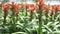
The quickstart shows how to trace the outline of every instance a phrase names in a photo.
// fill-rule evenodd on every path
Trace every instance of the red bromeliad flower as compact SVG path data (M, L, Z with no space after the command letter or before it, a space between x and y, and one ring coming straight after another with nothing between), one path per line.
M30 5L30 10L33 11L34 11L35 8L34 5Z
M26 9L28 9L30 4L26 4Z
M15 10L18 11L20 10L20 5L16 4L15 5Z
M16 15L17 17L20 9L20 6L21 5L17 4L15 5Z
M56 13L60 10L60 6L58 5L56 5L56 10L55 8Z
M48 5L44 5L44 9L47 13L49 10L49 6Z
M41 7L42 8L44 4L43 0L38 0L40 8Z
M58 6L59 8L60 11L60 5Z
M3 9L4 13L8 11L9 7L9 5L8 4L4 4Z
M60 5L53 5L52 8L52 15L55 11L56 15L57 13L60 9Z
M34 4L30 4L30 9L32 13L34 13L32 12L36 9L35 8Z
M44 9L46 13L46 17L48 17L49 6L48 5L44 5Z
M16 11L16 3L13 2L9 5L11 6L12 14L13 15L15 15Z
M4 6L3 11L6 12L8 11L8 6Z
M0 6L1 8L2 4L0 1Z
M39 12L37 12L41 14L42 13L42 9L44 4L44 1L42 0L38 0L39 4Z
M55 6L52 6L52 7L51 18L55 10Z
M27 9L29 8L29 4L26 4L26 16L27 14Z
M13 2L12 2L11 6L12 14L13 15L19 16L18 15L20 8L20 4L17 4Z
M15 9L15 3L13 1L11 5L12 9Z

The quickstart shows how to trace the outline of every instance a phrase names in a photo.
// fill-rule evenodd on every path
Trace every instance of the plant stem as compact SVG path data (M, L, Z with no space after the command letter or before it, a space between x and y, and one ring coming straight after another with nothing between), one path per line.
M31 11L30 14L30 21L32 21L33 17L33 11Z
M14 17L16 17L15 13L16 11L12 9L12 13L11 18L12 16L12 21L11 25L13 26L10 27L13 27L13 30L16 31L16 18ZM18 16L18 15L17 14L17 16Z
M27 15L27 8L26 10L26 17Z
M6 20L7 12L4 12L4 18L3 25L7 24L6 23Z
M7 24L6 23L6 16L4 16L4 20L3 23L4 21L3 25Z
M39 27L38 34L42 34L42 18L41 20L42 15L42 11L41 10L39 16L38 14L39 20Z

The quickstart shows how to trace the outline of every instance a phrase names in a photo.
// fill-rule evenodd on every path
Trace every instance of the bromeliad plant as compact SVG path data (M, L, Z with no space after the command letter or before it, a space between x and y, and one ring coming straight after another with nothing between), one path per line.
M16 31L16 27L17 25L16 24L18 20L18 16L20 9L20 5L13 2L10 4L10 9L12 12L11 17L12 21L11 22L11 26L13 27L13 31Z
M34 19L33 18L33 16L35 8L33 4L31 4L30 7L30 20Z
M3 7L4 14L4 18L3 25L6 25L6 18L8 14L9 6L8 4L4 4Z
M43 0L38 0L39 4L38 7L39 5L39 12L38 10L39 14L38 16L39 18L39 23L38 34L42 34L42 14L44 2Z
M48 23L48 19L46 19L50 16L48 16L49 10L49 6L48 5L44 5L44 11L45 9L44 13L45 11L46 22L45 20L46 23L44 24Z

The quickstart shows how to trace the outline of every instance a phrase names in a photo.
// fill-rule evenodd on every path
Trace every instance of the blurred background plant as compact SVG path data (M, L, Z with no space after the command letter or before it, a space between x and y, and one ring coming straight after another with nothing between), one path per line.
M14 0L13 1L4 0L4 1L1 0L2 2L0 2L0 34L38 34L38 28L39 28L39 25L38 24L39 24L39 20L38 19L39 19L39 6L38 6L39 4L37 2L35 2L35 0L28 0L31 1L32 3L28 3L28 1L26 0L23 2L23 0L22 0L22 3L18 3L18 1L16 0L17 2L15 2ZM48 5L44 4L42 9L41 19L42 21L41 22L43 23L41 25L42 25L42 34L60 34L60 4L57 5L51 5L49 4ZM5 15L5 22L4 22L4 15ZM26 13L28 14L26 15ZM26 2L24 3L24 2ZM28 9L26 10L26 9ZM14 1L14 2L13 1ZM7 12L7 13L6 13ZM6 22L6 23L5 23Z

